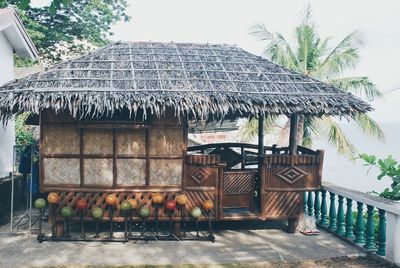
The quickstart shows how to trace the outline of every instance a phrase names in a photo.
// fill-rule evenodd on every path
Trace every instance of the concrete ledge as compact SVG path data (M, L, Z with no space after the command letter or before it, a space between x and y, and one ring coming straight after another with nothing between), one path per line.
M342 187L329 182L322 182L322 189L353 200L354 201L361 202L367 205L370 205L375 207L400 216L400 202L394 201L374 195L355 190Z

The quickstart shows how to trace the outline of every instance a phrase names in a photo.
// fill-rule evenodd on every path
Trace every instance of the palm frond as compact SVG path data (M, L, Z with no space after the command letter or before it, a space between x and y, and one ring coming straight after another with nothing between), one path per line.
M341 74L348 68L354 68L360 57L359 52L359 48L363 43L361 35L358 31L354 31L346 36L336 47L331 50L331 51L321 63L318 69L314 74L317 77L324 77L322 76L330 77Z
M304 116L303 131L303 137L301 143L302 146L310 148L312 146L313 134L316 133L315 123L315 119L313 117L309 116Z
M245 123L239 127L239 135L243 140L247 140L248 141L254 138L258 135L258 119L256 118L252 118L248 120ZM277 121L278 117L273 115L269 115L265 117L264 128L266 133L271 133L276 126Z
M343 78L339 78L333 79L326 81L339 89L344 90L342 91L350 92L360 97L369 99L370 101L383 96L382 92L378 89L376 85L367 77L345 77Z
M298 70L298 60L291 47L282 34L278 33L270 33L264 24L254 24L250 29L249 34L255 37L259 41L265 42L268 44L264 50L264 54L272 61L293 70Z
M366 114L359 114L355 115L354 120L359 128L363 131L363 133L375 138L376 138L382 141L385 139L385 135L383 131L376 121L375 121L370 117Z
M328 142L334 145L337 149L338 153L350 157L348 158L353 158L354 153L356 153L356 150L354 146L350 141L338 124L332 117L324 117L316 119L316 121L318 126L317 131L320 136L327 138Z

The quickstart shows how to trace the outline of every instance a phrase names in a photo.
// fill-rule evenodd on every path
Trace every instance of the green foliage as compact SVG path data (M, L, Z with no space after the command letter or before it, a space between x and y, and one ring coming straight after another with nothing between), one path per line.
M400 200L400 165L390 154L388 157L380 159L373 155L364 154L360 154L359 157L361 159L365 162L364 166L368 166L370 168L375 167L379 169L381 173L377 177L378 181L385 177L389 177L392 181L391 185L391 189L387 188L379 194L379 196L394 200Z
M250 30L249 34L253 36L259 41L267 43L264 52L265 56L273 62L286 67L292 70L315 78L331 84L340 89L346 92L350 92L362 98L369 100L382 96L381 92L369 78L365 76L357 77L343 77L344 72L355 68L360 58L359 50L363 43L360 33L356 31L352 32L347 35L337 44L332 46L329 38L323 38L318 34L316 23L311 20L311 10L309 6L305 12L303 21L295 28L296 43L292 44L279 32L270 32L265 25L261 24L254 25ZM334 119L329 117L315 118L308 116L304 116L301 120L302 133L299 134L299 138L302 138L301 145L309 147L312 145L312 137L317 136L325 138L337 148L339 153L352 157L356 150L350 141ZM380 139L384 139L384 133L377 123L367 115L355 115L354 121L364 134Z
M33 136L31 127L27 126L25 123L25 121L29 115L28 113L24 113L17 116L15 121L16 139L16 145L18 146L22 146L32 144L33 140Z
M18 12L28 32L37 48L43 60L50 63L57 62L75 56L80 55L96 47L103 46L109 42L111 25L123 20L127 22L130 18L125 12L127 5L127 0L82 0L78 1L66 0L52 0L50 7L31 7L31 0L0 0L0 8L9 6L13 6Z

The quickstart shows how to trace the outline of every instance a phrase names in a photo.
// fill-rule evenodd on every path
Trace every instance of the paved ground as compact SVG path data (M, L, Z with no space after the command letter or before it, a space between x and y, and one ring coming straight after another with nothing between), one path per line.
M224 226L225 231L217 231L215 243L201 241L167 242L147 242L111 243L55 242L46 242L39 244L36 240L36 236L0 234L0 267L19 267L71 265L126 265L169 264L173 265L180 264L254 263L269 261L283 261L292 262L308 260L318 260L345 256L364 255L361 251L326 232L321 232L320 236L305 236L301 234L288 234L278 225L272 226L261 223L250 223L231 223ZM4 226L0 231L5 231Z

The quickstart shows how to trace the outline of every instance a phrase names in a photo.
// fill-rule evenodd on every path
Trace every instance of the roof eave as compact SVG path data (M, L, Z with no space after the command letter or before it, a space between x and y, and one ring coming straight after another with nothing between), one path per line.
M38 58L38 52L32 40L24 27L22 22L17 13L14 9L10 8L6 8L7 10L1 14L0 19L0 32L3 32L12 46L15 52L18 56L34 60Z

